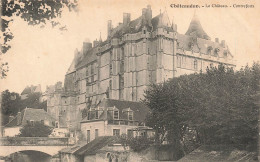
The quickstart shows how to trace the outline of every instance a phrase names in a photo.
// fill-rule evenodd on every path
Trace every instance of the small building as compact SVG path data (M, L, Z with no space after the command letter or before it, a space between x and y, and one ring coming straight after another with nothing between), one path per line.
M20 112L14 117L11 116L8 123L4 126L4 136L8 136L11 137L16 136L20 134L20 129L24 126L28 124L32 124L31 125L35 124L35 122L40 122L47 126L54 127L58 127L58 122L45 111L43 109L25 108L24 110Z
M140 102L126 101L109 99L105 99L95 107L91 108L87 111L87 115L81 122L81 130L88 142L93 140L99 136L119 136L125 133L129 137L134 136L133 129L145 126L144 120L146 116L149 112L149 108Z

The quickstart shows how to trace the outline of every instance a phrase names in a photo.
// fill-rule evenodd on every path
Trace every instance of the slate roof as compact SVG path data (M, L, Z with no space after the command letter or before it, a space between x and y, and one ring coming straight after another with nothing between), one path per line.
M87 52L86 54L82 56L82 58L78 61L76 65L75 64L76 69L80 68L87 65L88 64L96 60L97 58L97 56L95 50L98 50L95 48L96 47L92 48L88 51Z
M42 109L25 108L25 109L21 111L21 122L16 121L19 119L17 118L18 114L15 118L5 125L5 127L12 127L26 125L27 121L28 119L28 121L32 120L36 121L47 120L51 122L55 122L56 120L52 117L45 111Z
M248 161L256 161L257 153L255 152L250 152L242 150L240 150L233 146L225 145L204 145L195 150L178 161L179 162L208 162L219 161L223 162Z
M117 138L112 136L102 136L95 138L95 139L88 143L89 142L83 142L70 147L65 148L59 151L59 152L64 153L70 154L83 155L95 155L98 151L99 150L108 145L113 144L117 142Z
M105 99L95 107L105 108L104 109L102 113L99 117L99 120L109 120L113 119L112 116L112 114L108 112L108 108L112 108L114 107L119 110L119 119L122 120L127 120L128 118L127 113L123 112L127 109L130 108L133 112L133 120L136 121L140 122L144 122L146 116L149 112L150 110L147 106L140 102L127 101L110 99ZM95 119L95 113L93 112L94 113L90 113L90 120ZM89 121L87 116L82 120L82 122Z
M226 52L229 56L233 57L233 56L230 52L228 46L224 47L219 43L211 41L212 40L201 39L203 38L197 38L197 40L196 41L192 41L192 36L181 34L178 33L177 35L178 49L177 53L183 53L182 49L184 49L186 51L191 51L189 44L190 42L194 42L194 45L192 50L197 53L208 54L208 49L211 45L213 52L212 50L212 55L214 54L214 50L218 48L219 49L219 53L218 56L220 57L224 57L224 52Z
M193 34L197 35L197 37L205 39L210 40L210 38L207 34L203 29L199 20L198 16L195 13L192 19L189 27L186 33L184 34L187 35L193 35Z
M33 93L37 87L38 86L34 86L28 87L28 86L22 91L21 95Z
M173 31L172 27L171 29L171 24L167 13L165 10L164 12L158 15L151 19L151 22L150 22L145 18L144 18L141 16L134 20L130 21L128 25L125 25L121 24L112 30L110 38L116 37L117 38L127 33L135 33L140 32L143 27L146 26L148 30L152 27L153 29L157 29L159 27L165 27L163 28L170 30L168 31Z
M113 144L117 142L117 138L112 136L101 136L94 139L94 140L83 146L78 149L74 152L74 154L81 155L95 155L99 150L108 145L109 145Z

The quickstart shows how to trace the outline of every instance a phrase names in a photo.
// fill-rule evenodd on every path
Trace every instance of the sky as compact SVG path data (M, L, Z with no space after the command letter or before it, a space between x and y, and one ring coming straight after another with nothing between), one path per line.
M62 24L67 26L68 31L61 31L57 28L53 28L47 24L44 29L39 26L30 26L25 22L19 18L15 17L13 23L9 26L14 35L14 39L10 43L12 48L1 58L9 63L9 70L7 78L0 80L0 92L7 89L19 93L28 85L41 85L43 92L47 85L52 85L59 81L64 82L65 75L73 59L75 48L81 50L83 42L87 40L93 41L101 36L104 41L107 36L107 21L111 20L114 27L123 20L123 12L131 13L131 20L140 16L143 8L150 4L152 8L153 17L166 10L170 20L177 24L179 33L184 34L188 28L190 22L195 11L195 9L177 8L171 8L169 4L198 4L202 5L209 4L225 4L229 5L238 4L253 4L256 8L202 8L196 9L196 13L199 18L203 28L213 41L218 37L220 41L225 40L236 61L237 69L239 69L247 64L251 65L253 61L260 61L260 7L259 0L199 0L123 0L101 0L97 1L93 0L84 1L79 0L79 11L75 13L65 10L59 20Z

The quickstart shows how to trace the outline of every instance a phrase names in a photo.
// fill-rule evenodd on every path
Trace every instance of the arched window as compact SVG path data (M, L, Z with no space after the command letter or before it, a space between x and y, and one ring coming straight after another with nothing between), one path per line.
M196 71L198 67L198 63L196 59L194 61L194 68Z

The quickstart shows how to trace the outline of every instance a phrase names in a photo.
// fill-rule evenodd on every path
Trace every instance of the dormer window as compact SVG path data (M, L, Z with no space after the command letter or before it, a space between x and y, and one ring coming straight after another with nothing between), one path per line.
M114 113L114 119L119 119L119 111L115 110Z
M128 114L128 120L133 120L133 111L129 111Z
M59 124L57 120L55 123L55 128L58 128L59 126Z
M34 120L30 120L30 125L33 126L35 125Z
M95 119L98 119L99 117L98 110L96 110L95 113Z
M194 61L194 68L196 71L198 67L198 63L196 59Z

